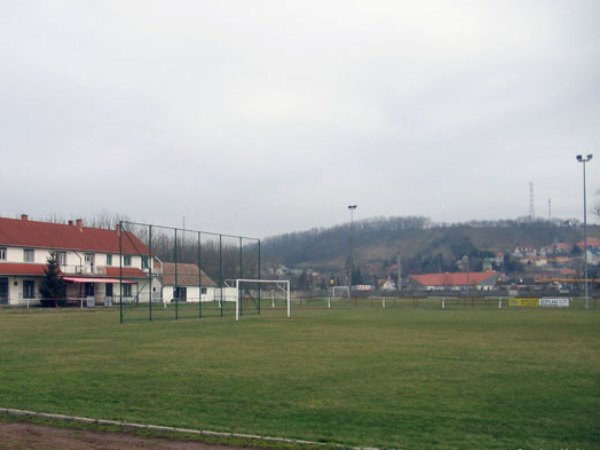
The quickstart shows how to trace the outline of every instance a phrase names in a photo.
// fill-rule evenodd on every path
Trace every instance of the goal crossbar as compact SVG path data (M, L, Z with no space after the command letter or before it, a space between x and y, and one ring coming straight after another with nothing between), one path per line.
M254 279L247 279L241 278L239 279L231 280L235 282L234 283L236 291L236 321L239 321L240 311L240 283L247 283L268 284L275 285L276 288L286 293L286 300L287 318L291 317L291 303L290 280L276 280Z

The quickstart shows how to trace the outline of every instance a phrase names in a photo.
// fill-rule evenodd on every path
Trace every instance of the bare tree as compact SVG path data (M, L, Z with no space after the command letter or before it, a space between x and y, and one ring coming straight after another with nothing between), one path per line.
M118 225L120 221L132 221L126 214L118 213L112 213L106 210L104 210L87 217L75 217L71 219L82 219L85 226L93 228L98 228L113 229ZM61 224L67 223L69 219L62 214L55 213L51 213L40 218L41 221L45 222Z
M600 217L600 199L597 199L594 203L592 207L592 214L596 215L596 216ZM600 189L597 189L594 194L596 197L600 197Z

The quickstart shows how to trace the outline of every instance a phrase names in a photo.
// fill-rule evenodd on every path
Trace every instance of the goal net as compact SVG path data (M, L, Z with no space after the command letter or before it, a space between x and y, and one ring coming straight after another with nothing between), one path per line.
M279 311L283 310L288 318L291 316L291 299L290 284L289 280L240 279L226 280L227 301L235 301L236 321L240 319L240 316L252 314L261 314L261 311L270 310Z
M330 298L334 300L337 299L350 299L350 287L348 286L335 286L331 288L330 293Z

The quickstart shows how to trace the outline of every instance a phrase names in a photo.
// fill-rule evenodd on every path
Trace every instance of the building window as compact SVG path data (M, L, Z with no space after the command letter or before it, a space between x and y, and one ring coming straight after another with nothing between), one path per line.
M149 261L147 256L143 256L141 260L142 262L142 269L148 269L149 267Z
M35 282L32 280L24 280L23 283L23 298L26 299L31 299L35 298Z
M1 261L5 261L7 258L7 251L6 247L0 247L0 259Z
M56 255L56 260L59 266L62 267L66 266L67 264L67 253L65 252L57 252Z
M132 258L131 255L124 255L123 258L123 265L126 266L131 266L132 262Z
M108 266L112 266L112 254L107 254L106 257L106 265Z
M122 287L122 295L125 297L132 297L132 285L130 284L123 284Z
M34 262L34 249L24 249L24 262Z

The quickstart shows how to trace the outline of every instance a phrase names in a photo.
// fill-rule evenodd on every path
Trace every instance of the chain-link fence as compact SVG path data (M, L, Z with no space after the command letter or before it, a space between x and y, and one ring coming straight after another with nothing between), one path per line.
M251 278L260 279L260 239L130 222L120 222L119 264L117 270L116 296L120 311L120 322L139 320L183 319L231 315L235 314L235 304L226 280L241 278Z

